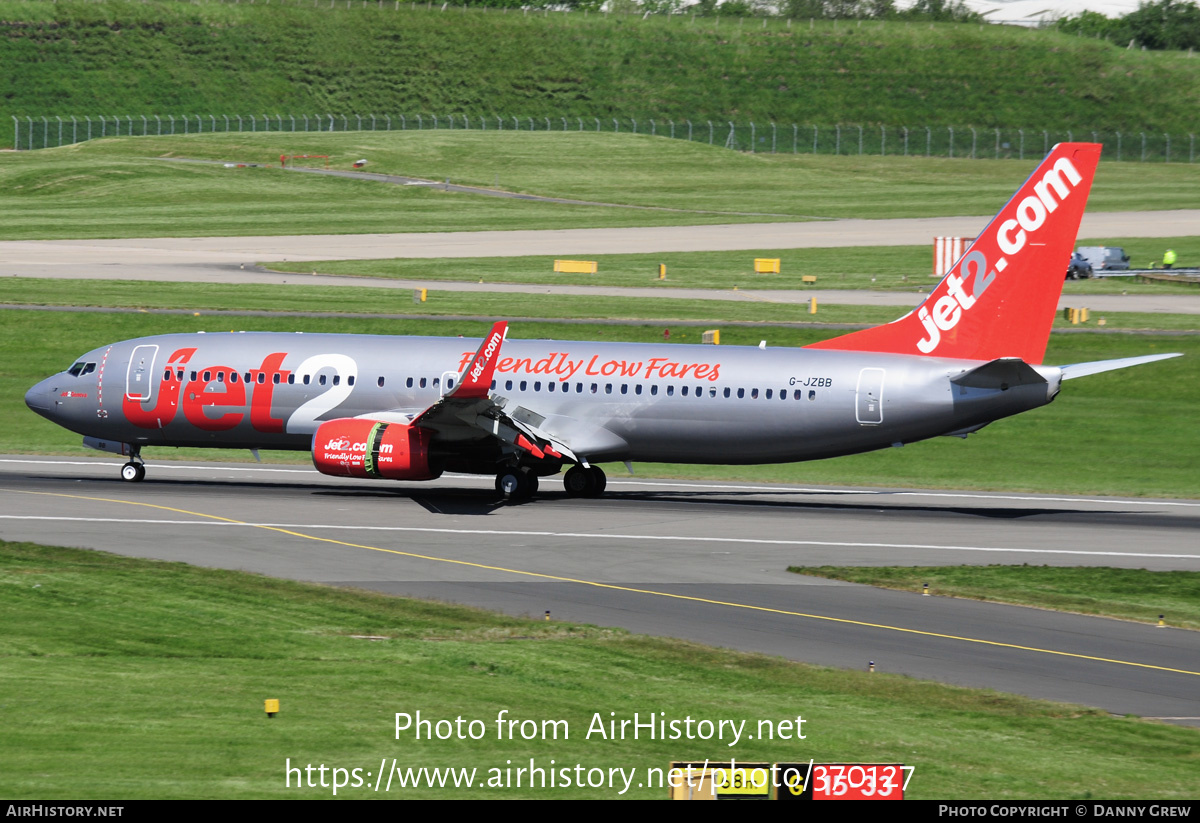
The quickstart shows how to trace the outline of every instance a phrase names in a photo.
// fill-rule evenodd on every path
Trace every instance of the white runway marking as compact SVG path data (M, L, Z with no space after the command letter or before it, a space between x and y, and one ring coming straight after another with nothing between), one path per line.
M86 523L117 523L127 525L163 525L229 528L276 528L294 530L321 530L448 534L478 536L572 538L699 543L697 542L749 545L806 546L847 548L920 549L956 552L1011 553L1100 557L1177 559L1197 560L1200 554L1171 554L1064 550L902 543L859 542L672 535L562 532L550 531L462 529L448 528L254 522L230 522L156 519L101 518L61 516L0 515L1 520L77 522Z

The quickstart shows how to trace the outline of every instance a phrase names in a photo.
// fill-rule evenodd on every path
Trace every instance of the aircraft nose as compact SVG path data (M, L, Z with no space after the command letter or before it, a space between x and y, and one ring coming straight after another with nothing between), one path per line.
M25 395L25 402L30 409L36 412L44 414L50 410L53 404L50 398L50 388L45 380L29 389Z

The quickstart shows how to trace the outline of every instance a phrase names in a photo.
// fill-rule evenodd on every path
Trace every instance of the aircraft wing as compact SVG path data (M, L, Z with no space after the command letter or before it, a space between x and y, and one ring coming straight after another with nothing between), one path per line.
M501 321L496 323L466 367L456 385L431 406L408 418L407 424L433 430L442 442L469 441L492 437L541 459L547 456L581 462L567 443L539 428L546 418L521 406L509 413L506 398L491 393L490 387L501 347L507 331L507 322Z

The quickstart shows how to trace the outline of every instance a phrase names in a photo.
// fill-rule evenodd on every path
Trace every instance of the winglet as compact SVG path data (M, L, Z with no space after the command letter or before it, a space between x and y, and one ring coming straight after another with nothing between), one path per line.
M498 321L492 328L462 374L460 381L450 395L459 398L479 398L486 397L490 390L493 374L499 359L499 354L507 329L507 321Z
M1042 364L1065 274L1101 152L1101 144L1065 143L1056 145L1009 202L1001 209L953 268L916 310L893 322L813 344L807 348L911 354L987 361L1003 358L1019 358L1029 364Z

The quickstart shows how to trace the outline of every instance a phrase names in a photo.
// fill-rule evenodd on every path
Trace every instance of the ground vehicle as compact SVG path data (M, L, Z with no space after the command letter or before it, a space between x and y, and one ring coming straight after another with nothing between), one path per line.
M1093 274L1093 265L1077 250L1071 257L1066 274L1067 280L1092 278Z
M1130 259L1122 247L1109 247L1099 246L1097 247L1079 247L1076 252L1088 261L1094 271L1121 271L1130 269L1129 263Z

